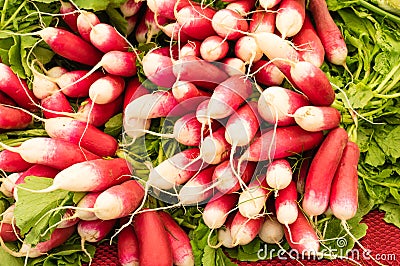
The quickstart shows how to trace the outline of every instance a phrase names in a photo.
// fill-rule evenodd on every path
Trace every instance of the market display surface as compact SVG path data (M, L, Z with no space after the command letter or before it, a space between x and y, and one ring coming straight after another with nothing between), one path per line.
M400 257L397 241L400 233L400 127L399 103L400 89L400 6L399 1L274 0L200 1L196 0L30 1L4 1L0 2L0 167L1 171L0 204L0 265L366 265L399 265Z

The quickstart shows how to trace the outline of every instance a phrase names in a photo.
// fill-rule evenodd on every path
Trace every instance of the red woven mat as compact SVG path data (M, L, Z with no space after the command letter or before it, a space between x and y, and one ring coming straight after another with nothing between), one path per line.
M383 221L384 214L378 211L374 211L364 217L363 223L364 221L368 226L367 236L363 238L360 242L366 249L371 250L371 255L374 255L382 264L394 266L400 265L400 230L395 226L388 224ZM355 264L344 260L336 260L332 261L324 260L315 261L305 260L300 260L300 262L293 260L282 260L274 259L266 261L254 263L247 263L243 262L238 265L243 266L258 266L271 265L282 266L301 265L301 263L305 265L336 265L353 265ZM121 266L118 262L116 245L109 245L105 243L98 246L92 265L95 266ZM359 254L358 262L363 265L378 265L364 256L361 250ZM356 258L357 254L352 256Z

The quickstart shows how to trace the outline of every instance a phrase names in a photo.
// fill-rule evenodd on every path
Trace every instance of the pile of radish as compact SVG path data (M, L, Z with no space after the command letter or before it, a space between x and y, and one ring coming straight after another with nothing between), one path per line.
M78 10L70 3L62 2L62 19L70 28L48 27L36 32L56 54L83 67L79 69L67 69L58 65L47 70L37 59L32 61L33 82L19 79L9 66L0 62L0 130L20 130L28 128L35 120L41 121L48 136L29 139L16 148L1 143L0 169L7 174L1 185L1 193L16 200L1 222L0 231L1 242L23 241L24 236L19 234L11 208L18 208L18 194L26 177L33 176L53 179L52 186L29 193L47 193L58 190L86 193L76 206L69 206L50 239L33 247L23 244L19 251L6 250L14 256L38 257L66 241L76 231L85 242L99 242L117 230L119 262L123 265L194 265L194 260L189 237L168 212L169 208L200 205L203 222L218 235L219 245L229 248L249 243L257 237L267 243L277 244L285 237L291 248L310 254L319 250L321 238L312 225L315 218L329 211L345 224L357 212L357 167L360 152L356 144L348 139L347 131L340 127L341 113L331 106L335 99L335 92L327 76L320 68L325 59L334 64L345 66L347 49L339 30L331 18L324 0L311 0L307 9L305 0L259 1L250 0L224 1L225 8L217 10L203 4L186 0L152 0L136 2L129 0L118 8L132 28L126 37L89 10ZM138 139L153 135L177 141L183 149L156 165L149 165L149 175L144 179L137 177L127 158L118 158L117 151L130 148ZM104 124L115 115L123 112L123 135L119 140L103 132ZM174 205L156 209L144 207L149 194L173 197ZM161 34L168 36L171 44L142 52L136 47ZM173 121L173 132L150 131L152 122L161 118ZM137 64L141 67L151 88L139 82ZM75 112L73 107L77 101L79 105Z

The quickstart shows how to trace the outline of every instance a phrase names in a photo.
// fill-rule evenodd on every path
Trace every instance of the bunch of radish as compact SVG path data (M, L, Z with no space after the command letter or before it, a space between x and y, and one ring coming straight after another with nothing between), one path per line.
M320 68L325 58L331 63L345 66L347 51L343 38L330 16L324 0L311 0L308 11L304 0L261 1L247 0L228 1L224 9L217 10L189 0L151 0L139 2L129 0L118 9L128 22L135 43L150 42L154 36L162 33L169 37L171 45L150 50L139 59L135 46L111 25L101 22L94 12L80 10L77 14L74 5L63 2L60 12L70 30L54 27L45 28L37 33L57 55L81 65L81 69L67 69L60 66L47 69L38 62L32 61L32 90L4 64L0 63L0 115L0 130L17 130L29 127L34 118L41 120L49 137L34 138L24 141L19 147L9 147L1 142L0 169L10 174L1 185L1 192L18 201L17 195L24 178L31 175L55 179L51 186L31 193L46 193L59 189L87 193L76 206L70 206L48 243L41 243L35 247L23 246L16 256L38 256L63 243L76 229L83 241L97 242L103 239L119 225L118 238L119 259L122 265L193 265L193 257L188 236L166 212L143 208L150 190L156 195L163 192L175 198L178 206L204 205L203 221L211 229L216 229L220 244L228 248L248 244L258 236L267 243L277 243L285 236L291 247L301 252L318 252L320 240L310 221L330 209L335 216L344 222L354 216L357 209L357 168L359 153L357 145L348 140L346 131L340 127L341 113L331 106L335 99L335 92L325 74ZM123 137L125 148L147 134L176 140L185 149L151 167L148 178L140 180L132 176L132 167L125 158L117 158L118 140L102 131L102 127L111 117L123 111ZM11 219L2 221L0 239L5 242L22 239ZM174 121L173 133L150 132L150 125L160 117ZM138 60L148 81L160 89L147 88L138 81L136 64ZM75 113L71 104L75 101L82 102ZM37 117L40 110L45 118ZM148 256L150 248L155 256Z

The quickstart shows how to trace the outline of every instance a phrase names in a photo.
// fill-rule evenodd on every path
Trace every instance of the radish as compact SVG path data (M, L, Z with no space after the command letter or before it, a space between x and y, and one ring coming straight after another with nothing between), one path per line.
M307 61L313 64L318 67L321 67L324 61L325 51L320 39L317 34L307 13L303 25L303 26L299 32L292 39L293 43L298 49L299 56L305 61Z
M224 225L218 229L217 234L218 240L222 245L223 246L227 248L234 248L233 241L231 234L231 229L232 221L234 217L234 214L230 214L232 215L229 215Z
M253 76L257 83L259 83L268 86L276 86L281 85L285 77L285 75L281 72L277 66L269 61L263 60L261 59L253 64L251 67L251 71Z
M328 61L334 64L341 65L345 65L348 52L347 47L342 34L340 30L332 18L330 14L325 1L323 0L315 0L311 1L309 6L312 16L314 20L317 33L323 45L326 55Z
M293 178L296 183L297 190L302 196L304 193L306 178L312 159L314 155L314 150L309 150L304 153L300 162L300 166L298 167L294 173Z
M247 22L241 15L234 11L229 9L221 9L214 14L212 18L212 27L217 34L223 38L230 40L236 40L243 36L242 32L246 32L249 26Z
M202 216L205 224L211 229L215 229L219 228L224 225L228 215L238 202L238 194L226 194L216 193L210 200L206 205L203 212Z
M89 35L90 41L96 48L105 53L112 51L118 51L127 52L130 46L126 39L112 26L108 24L104 23L100 23L93 26L91 30Z
M34 165L25 171L20 174L18 179L16 180L15 184L20 184L24 183L24 181L25 177L29 176L33 176L50 178L54 178L59 172L59 170L51 167L39 164L36 164Z
M94 103L101 104L106 104L111 102L115 100L123 93L125 86L125 82L123 78L119 76L111 75L107 75L98 79L90 86L89 91L89 96Z
M272 161L268 166L266 176L266 180L268 185L272 188L277 190L281 190L287 187L291 184L293 174L290 163L285 159L279 159Z
M250 36L244 36L239 38L236 42L235 47L235 55L240 59L247 63L251 64L258 61L262 58L263 54L263 53L258 46L254 38Z
M349 141L344 149L340 162L333 179L331 188L329 205L334 216L343 221L353 218L356 213L358 204L358 177L357 168L360 155L360 151L356 143Z
M346 130L338 127L330 131L320 146L312 161L307 175L303 203L302 201L302 206L306 214L310 216L316 216L322 214L328 207L332 181L336 170L339 164L344 149L348 141L348 136Z
M110 103L101 105L93 103L90 98L83 102L79 108L74 118L80 121L87 122L92 125L96 127L102 126L112 117L121 111L122 103L123 103L123 99L122 95L114 101Z
M135 29L138 21L138 15L133 15L133 16L125 18L127 25L126 23L125 32L125 36L129 36Z
M252 83L250 80L243 77L239 75L235 75L230 77L223 82L218 85L214 90L207 108L207 114L210 118L215 119L219 119L224 118L230 115L251 95L252 91Z
M323 141L323 132L309 132L302 129L298 126L289 126L287 127L279 127L275 130L271 130L263 134L251 144L247 150L242 155L240 160L257 161L276 159L284 158L296 154L315 148Z
M213 195L213 186L212 176L216 166L211 166L202 170L196 175L183 185L178 194L179 202L183 205L194 205L201 204L208 199Z
M242 16L243 17L247 16L248 13L254 8L256 1L254 0L238 0L233 2L232 2L225 7L225 9L228 9L236 12Z
M221 163L217 166L213 174L212 178L214 183L216 183L216 187L221 193L228 194L234 193L240 190L244 186L249 183L252 178L256 168L256 163L252 162L245 162L240 165L240 169L237 174L233 172L232 167L234 170L238 166L237 160L233 160L233 165L229 160Z
M179 53L180 57L191 56L200 57L200 51L201 41L191 40L186 43L186 44L182 46Z
M303 25L305 17L305 0L282 0L279 5L278 12L276 16L276 27L281 34L283 39L287 37L291 37L297 34L301 29Z
M313 105L322 106L330 106L335 99L335 93L329 80L325 73L319 68L311 63L305 61L301 61L294 64L294 66L290 69L290 73L293 80L296 88L303 92L308 98Z
M297 109L310 104L306 97L303 95L288 89L282 87L276 86L271 86L264 90L260 96L258 100L258 111L261 117L267 122L271 124L277 124L277 126L285 126L292 125L296 123L293 115Z
M33 73L32 91L36 98L40 99L44 99L49 96L51 96L51 95L59 90L59 88L56 83L52 80L49 79L44 76Z
M75 112L74 111L71 105L66 96L62 92L58 91L47 97L41 100L41 105L44 109L43 111L43 115L48 119L57 117L66 116L68 112L69 113L73 114Z
M69 27L73 32L78 32L77 22L77 18L79 14L76 9L71 3L67 2L61 1L61 4L59 12L62 14L62 18L64 21Z
M149 80L158 86L169 88L172 87L176 80L176 78L173 72L172 65L173 65L172 60L170 56L170 52L168 47L163 47L165 48L160 48L153 50L149 52L144 56L142 61L143 69L144 73ZM172 48L173 54L176 48Z
M296 221L298 215L297 196L297 191L295 183L292 180L289 185L279 191L278 195L275 199L275 207L277 220L282 224L287 225L291 224Z
M146 134L146 130L149 130L151 125L151 119L143 119L131 117L124 117L123 120L123 133L128 136L130 137L134 140Z
M175 8L177 12L178 11L182 9L183 7L191 5L195 5L197 3L191 3L190 1L186 0L148 0L147 3L148 8L153 12L158 15L165 17L172 20L175 19Z
M210 36L203 40L200 47L200 54L202 58L206 61L212 62L213 61L217 61L225 57L227 54L229 50L229 44L222 38L218 36L214 35L215 36Z
M319 249L319 240L317 235L313 228L302 212L298 209L298 216L295 222L291 224L284 228L285 232L285 237L291 248L302 254L309 255L316 254Z
M250 219L242 216L240 212L237 212L232 221L231 228L230 228L233 246L240 245L244 245L248 244L257 237L258 234L264 221L264 217L259 217L254 219Z
M194 104L198 101L202 101L206 98L204 97L209 97L211 94L208 92L200 90L193 83L186 81L178 81L173 84L173 85L171 90L174 97L179 103L183 103L187 100L186 106L188 102L190 105ZM193 99L193 98L197 98L198 99Z
M220 65L220 68L230 76L238 75L242 75L245 74L246 70L246 64L241 59L233 57L227 58L227 57L222 60L221 61L222 65Z
M165 228L168 233L168 238L171 248L173 259L173 264L179 266L194 265L194 257L190 240L188 236L184 230L179 226L171 216L171 215L165 212L161 211L159 215L163 224L164 224Z
M185 43L191 38L187 35L181 30L181 26L177 22L173 22L161 27L161 30L169 37L173 40L183 43Z
M199 160L200 150L197 148L193 148L184 150L165 160L155 167L151 169L149 175L148 184L156 188L161 189L167 190L179 185L183 184L196 174L201 168L206 166L203 161Z
M12 173L4 178L1 184L0 188L0 192L4 194L4 196L9 197L13 197L13 191L15 188L16 182L22 174L20 173ZM14 197L15 201L16 200L18 199ZM4 221L4 217L3 215L3 219Z
M277 218L275 216L269 217L267 217L262 225L258 235L262 241L268 244L275 244L280 242L284 235L284 230L282 224L278 222Z
M60 224L59 222L56 228L65 228L73 226L77 224L80 220L78 217L74 216L74 210L70 209L67 209L63 215L61 219Z
M25 81L19 79L17 75L14 73L10 67L0 62L0 91L4 93L17 103L17 105L29 111L34 112L38 111L37 104L39 101L34 95L32 91L28 89L28 87Z
M189 5L191 6L186 6L180 9L175 16L177 21L181 27L181 30L191 38L199 40L203 40L209 36L215 35L215 32L211 23L211 20L216 12L216 11L212 9L207 7L203 8L197 5Z
M90 192L86 193L84 197L78 202L77 207L79 207L75 209L75 213L74 216L82 220L90 221L91 220L97 220L98 218L94 212L90 210L84 210L87 209L91 209L93 208L97 198L103 192L101 191L97 192Z
M231 149L231 145L226 141L225 136L225 128L221 127L211 134L204 138L200 145L200 155L202 159L205 162L209 164L218 164L228 158Z
M196 117L198 121L202 124L207 125L211 120L207 115L207 108L210 100L208 99L206 100L205 100L198 105L196 111Z
M267 10L272 8L278 5L281 1L282 0L260 0L260 6Z
M143 1L139 2L137 2L134 0L127 0L119 6L119 8L124 17L130 17L136 15L142 6L144 2Z
M14 100L13 100L3 92L1 90L0 92L0 104L2 104L12 106L16 106L16 104Z
M0 169L6 172L22 172L33 166L32 164L27 162L21 157L19 153L13 152L8 150L4 150L0 152Z
M75 70L66 73L55 79L56 83L61 89L61 90L66 96L74 98L80 97L84 97L88 96L90 87L95 81L104 76L103 72L98 71L91 73L93 74L88 75L89 71L85 70Z
M150 40L153 36L151 36L147 37L148 30L149 30L146 24L144 19L142 19L136 27L135 32L135 37L136 41L140 44L143 44L147 42L149 37Z
M118 143L115 138L105 133L99 129L92 125L71 118L63 117L47 119L44 126L47 133L51 138L61 139L78 145L102 157L110 156L114 156L118 147Z
M225 138L228 143L232 145L232 150L234 150L236 146L244 146L250 143L250 142L255 136L259 128L260 124L257 108L257 102L248 102L241 107L233 114L229 118L226 124L225 133Z
M98 159L98 156L82 148L77 145L63 140L41 137L36 137L25 141L18 147L12 148L0 143L2 147L14 152L19 153L24 160L30 163L38 163L58 169L64 169L74 164L88 160Z
M253 14L250 21L249 26L249 32L254 33L268 32L273 33L275 30L275 23L276 13L274 12L268 12L264 11L261 9L257 9ZM260 1L261 5L262 1Z
M139 266L139 246L138 242L133 226L128 226L123 228L118 235L117 246L118 262L123 266Z
M305 130L314 132L323 130L327 130L335 128L339 126L341 120L341 116L339 111L333 107L325 106L303 106L296 110L294 117L297 124Z
M130 77L136 75L137 70L136 65L136 52L111 51L104 54L100 61L94 68L95 69L100 68L98 67L103 67L106 72L110 74L125 77Z
M139 265L144 266L152 266L156 265L163 266L169 266L173 264L173 257L170 243L168 239L168 233L165 229L162 221L158 213L154 211L147 209L146 211L138 214L134 217L133 223L136 235L138 240L139 246Z
M98 220L89 221L85 221L83 220L78 223L77 230L78 233L81 238L82 243L86 242L85 241L89 242L96 243L100 241L106 237L112 230L116 224L116 220L104 220L96 219Z
M100 21L96 14L92 12L85 11L81 11L81 12L77 18L77 25L78 31L80 35L85 41L90 42L90 33L93 27L98 24L100 23Z
M11 224L9 223L4 222L4 220L3 219L0 223L0 239L4 242L13 242L18 240L19 236L19 229Z
M145 94L148 94L149 92L145 87L141 85L141 83L137 77L128 80L126 86L124 93L123 110L125 110L127 105L133 100Z
M84 64L92 66L96 65L101 59L102 53L93 46L82 39L78 36L66 30L58 28L51 27L47 27L37 32L40 36L50 47L55 53L67 59Z
M239 197L238 204L238 208L241 215L245 217L250 219L254 218L259 215L262 210L265 206L268 198L270 194L269 189L270 189L267 184L264 175L263 177L259 177L252 181L248 187L241 192Z
M141 22L139 23L145 23L143 24L147 27L145 35L146 39L146 43L147 43L155 36L160 33L162 27L161 25L168 23L168 19L164 17L159 15L155 15L150 9L147 9Z

